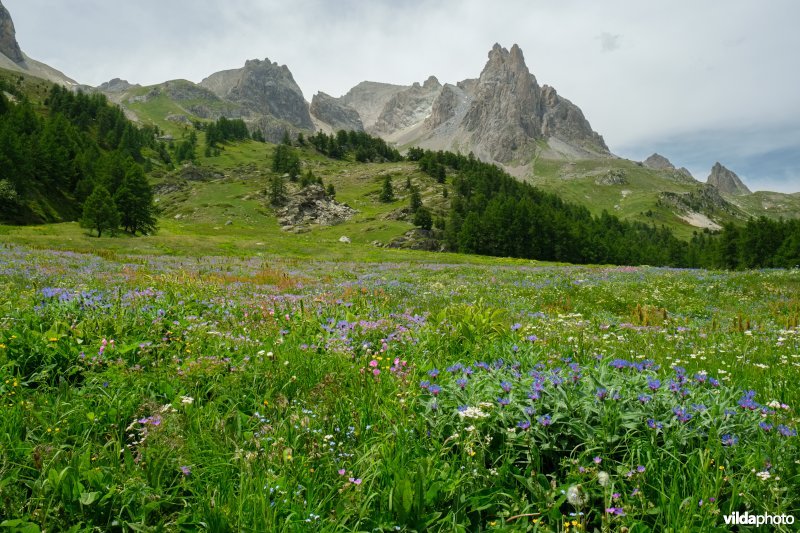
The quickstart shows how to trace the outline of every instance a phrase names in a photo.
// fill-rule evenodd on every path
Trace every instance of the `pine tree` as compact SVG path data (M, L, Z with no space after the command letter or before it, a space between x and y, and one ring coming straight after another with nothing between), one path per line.
M429 210L425 207L421 207L416 210L413 221L414 225L419 227L425 230L430 230L433 225L433 221L432 216Z
M386 203L390 203L395 200L391 177L387 175L384 179L382 189L379 197L380 201Z
M101 185L98 185L87 199L84 205L83 212L83 216L80 222L82 227L86 227L97 231L99 238L104 230L109 230L113 233L119 225L120 221L119 213L107 189Z
M144 234L152 233L156 228L156 222L155 209L152 190L142 169L137 165L131 165L128 170L122 184L114 197L115 203L120 212L121 226L135 236L138 231Z
M414 187L411 188L410 203L410 207L412 212L416 213L423 205L421 195L418 189Z
M279 173L278 175L273 176L270 182L269 196L270 204L276 207L283 205L286 200L286 192L283 178Z

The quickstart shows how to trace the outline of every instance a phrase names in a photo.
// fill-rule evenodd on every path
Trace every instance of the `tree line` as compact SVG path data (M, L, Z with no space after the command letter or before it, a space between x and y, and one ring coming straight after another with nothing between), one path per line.
M650 265L681 267L730 268L793 267L800 264L800 221L770 220L764 217L749 220L744 226L726 225L721 232L698 232L690 242L679 239L667 228L639 222L624 221L606 212L594 217L587 208L564 201L554 194L544 192L531 185L516 180L498 166L480 161L473 156L413 149L408 157L418 161L421 170L437 178L444 168L451 169L452 196L445 228L445 242L451 250L485 255L506 256L575 263Z
M111 200L106 202L118 215L110 219L131 233L147 233L155 230L155 214L152 191L142 166L145 160L141 150L156 147L156 128L138 128L129 121L118 107L110 105L103 95L71 92L55 84L41 107L36 107L22 94L8 91L15 99L9 99L0 90L0 221L14 223L32 223L65 220L81 220L100 232L111 227L105 224L101 230L87 221L86 206L97 204L88 200L105 192Z

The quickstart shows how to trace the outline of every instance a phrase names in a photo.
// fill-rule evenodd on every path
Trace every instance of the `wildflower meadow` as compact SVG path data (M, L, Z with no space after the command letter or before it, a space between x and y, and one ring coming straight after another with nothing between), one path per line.
M0 254L0 531L543 531L732 531L724 516L739 513L800 516L800 273L796 270L725 272L655 268L558 266L495 259L481 264L448 264L446 255L387 262L356 262L270 258L159 256L41 250L5 243ZM771 530L792 531L796 525L778 525Z

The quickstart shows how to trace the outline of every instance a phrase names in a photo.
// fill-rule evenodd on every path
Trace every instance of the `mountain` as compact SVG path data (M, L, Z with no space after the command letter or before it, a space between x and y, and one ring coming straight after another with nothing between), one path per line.
M472 152L481 159L513 167L526 166L533 155L543 151L548 156L558 158L609 157L610 153L601 136L594 132L580 109L548 86L540 86L527 67L521 50L516 44L509 51L496 44L489 53L487 62L479 78L443 85L433 76L421 84L403 86L362 82L340 99L341 103L357 111L367 131L403 146L419 146L423 148Z
M737 196L753 194L740 179L736 174L723 166L717 161L712 169L707 181L708 184L713 186L722 193Z
M199 85L211 91L222 99L239 104L252 114L272 117L286 122L300 129L313 130L314 126L303 94L286 65L281 66L266 59L264 61L256 60L248 60L243 68L218 72L202 80Z
M14 25L9 12L0 1L0 52L15 63L20 63L24 62L24 57L17 41Z
M340 130L364 131L364 126L358 112L354 109L341 103L339 100L323 92L319 92L313 96L309 110L311 115L317 129L333 132Z
M22 51L16 38L16 31L10 14L0 1L0 68L16 72L21 72L56 83L63 86L71 87L78 86L76 82L59 71L45 64L30 58Z

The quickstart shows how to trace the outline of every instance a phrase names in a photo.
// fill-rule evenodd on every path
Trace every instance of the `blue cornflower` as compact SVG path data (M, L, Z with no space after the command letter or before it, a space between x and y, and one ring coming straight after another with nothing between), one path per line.
M732 446L737 444L739 440L737 436L730 434L726 434L721 437L722 444L725 446Z
M759 423L759 427L763 430L767 432L771 431L773 429L773 425L766 422L767 421L762 421Z
M456 379L456 385L463 390L466 386L468 382L467 378L463 378Z
M678 420L685 423L692 419L693 415L689 413L686 409L677 406L673 408L673 412Z
M507 381L503 380L505 381L501 381L500 386L504 392L508 393L509 392L510 392L512 388L512 384Z
M653 391L654 391L658 390L661 386L661 381L657 379L648 379L648 387Z
M785 437L793 437L797 436L797 430L795 429L790 428L786 425L780 424L777 429L780 434Z
M597 387L596 395L598 399L602 401L606 398L608 394L607 389L600 387L598 389Z
M537 418L538 423L543 426L548 426L552 424L552 419L551 415L547 414Z
M523 430L526 430L530 428L530 422L526 420L522 420L517 423L517 427L518 427Z

